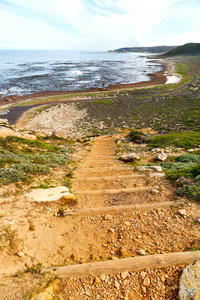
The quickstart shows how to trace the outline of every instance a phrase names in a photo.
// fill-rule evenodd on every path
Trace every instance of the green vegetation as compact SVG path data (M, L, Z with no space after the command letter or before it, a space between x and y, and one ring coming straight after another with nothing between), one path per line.
M180 56L193 56L200 55L200 43L188 43L184 45L183 45L170 50L166 53L162 55L162 56L166 57L182 55Z
M176 194L180 196L186 196L190 199L197 200L195 201L200 201L200 155L194 154L185 154L176 158L174 162L167 162L161 163L161 165L166 172L166 177L172 181L177 181L175 180L179 179L179 185L183 185L176 190ZM188 182L187 178L191 179L189 184L184 185L184 181Z
M145 138L143 133L137 130L133 130L128 134L127 138L131 141L137 143L141 143L145 141Z
M137 52L142 53L146 52L151 53L162 53L170 50L176 47L177 46L156 46L152 47L128 47L120 48L109 52L125 53L128 52Z
M186 186L179 188L176 192L176 194L180 196L184 196L184 195L188 197L190 199L197 200L195 201L200 201L200 186L196 186L186 185Z
M188 149L193 148L199 145L200 145L200 132L190 132L187 131L183 132L175 132L167 134L161 135L155 135L149 138L148 141L148 146L151 147L157 148L162 147L173 146Z
M20 181L26 181L32 175L46 175L50 173L50 168L54 168L60 166L66 165L69 159L67 150L54 145L46 143L42 141L36 140L29 140L20 138L12 137L5 138L7 139L0 138L0 184L6 185L12 183Z

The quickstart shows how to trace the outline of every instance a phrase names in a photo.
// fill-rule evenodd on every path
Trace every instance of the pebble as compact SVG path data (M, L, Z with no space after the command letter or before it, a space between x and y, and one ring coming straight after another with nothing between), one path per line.
M150 285L150 279L147 277L146 277L143 282L143 285L147 287Z
M99 285L97 284L101 283L101 279L98 277L96 277L94 281L94 285Z
M25 255L23 252L17 252L17 256L22 257Z
M151 192L151 194L155 195L159 193L159 191L155 189L152 189Z
M179 212L180 215L184 217L188 215L187 214L186 209L180 209Z
M121 273L121 277L123 280L127 278L129 276L129 272L128 271L124 271L126 272Z
M120 285L118 281L116 279L114 284L117 289L121 288L120 287Z
M142 255L146 255L146 253L144 249L141 249L137 251L137 254Z
M101 275L100 277L101 281L105 281L106 277L105 275Z
M146 277L147 273L143 271L142 271L140 275L141 275L142 279L144 279Z

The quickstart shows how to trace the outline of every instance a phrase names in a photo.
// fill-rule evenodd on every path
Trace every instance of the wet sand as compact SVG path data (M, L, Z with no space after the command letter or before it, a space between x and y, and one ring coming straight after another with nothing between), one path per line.
M91 93L105 91L119 90L122 89L140 88L158 85L165 84L167 80L167 74L168 76L171 72L171 68L169 64L165 62L161 62L160 64L162 68L162 70L154 74L149 73L148 76L150 79L150 81L146 81L135 83L125 84L121 84L109 85L104 88L95 88L86 90L68 91L59 91L61 92L55 91L41 92L20 96L16 95L12 95L4 97L1 99L1 103L3 104L11 102L17 102L19 101L31 99L44 97L60 95L78 94L87 93Z

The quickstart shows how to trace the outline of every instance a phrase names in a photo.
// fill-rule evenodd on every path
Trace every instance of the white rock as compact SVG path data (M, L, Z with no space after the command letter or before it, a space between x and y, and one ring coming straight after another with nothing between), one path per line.
M124 271L126 272L121 273L121 277L123 280L127 278L129 276L129 272L128 271Z
M159 193L159 191L155 189L152 189L151 192L151 194L155 195Z
M154 177L159 178L165 177L165 174L163 173L152 173L151 172L150 177Z
M162 167L160 166L139 166L141 167L137 167L135 168L139 171L149 171L147 170L152 171L150 170L158 172L162 172Z
M64 186L58 186L58 187L46 189L34 189L29 192L25 193L24 195L28 201L45 202L57 201L61 199L64 196L66 196L70 194L68 188Z
M17 256L22 257L25 255L23 252L17 252Z
M180 209L179 212L180 215L184 217L188 215L187 214L186 209Z
M126 162L130 162L136 159L139 159L139 156L135 153L132 153L124 155L121 156L121 160Z
M150 279L147 277L146 277L143 282L143 285L147 287L150 285Z
M167 159L167 155L163 152L159 153L155 158L157 160L161 161L165 161Z
M178 295L180 300L185 300L190 299L199 300L200 298L200 261L198 261L193 265L188 265L184 270L181 276L179 284L179 293Z
M145 250L141 249L137 251L137 254L142 255L146 255L146 254Z

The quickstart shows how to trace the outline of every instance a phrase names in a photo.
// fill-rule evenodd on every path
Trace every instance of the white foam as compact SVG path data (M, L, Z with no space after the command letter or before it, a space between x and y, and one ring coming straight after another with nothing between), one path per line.
M79 70L73 70L71 71L70 72L70 73L78 75L81 75L83 72Z

